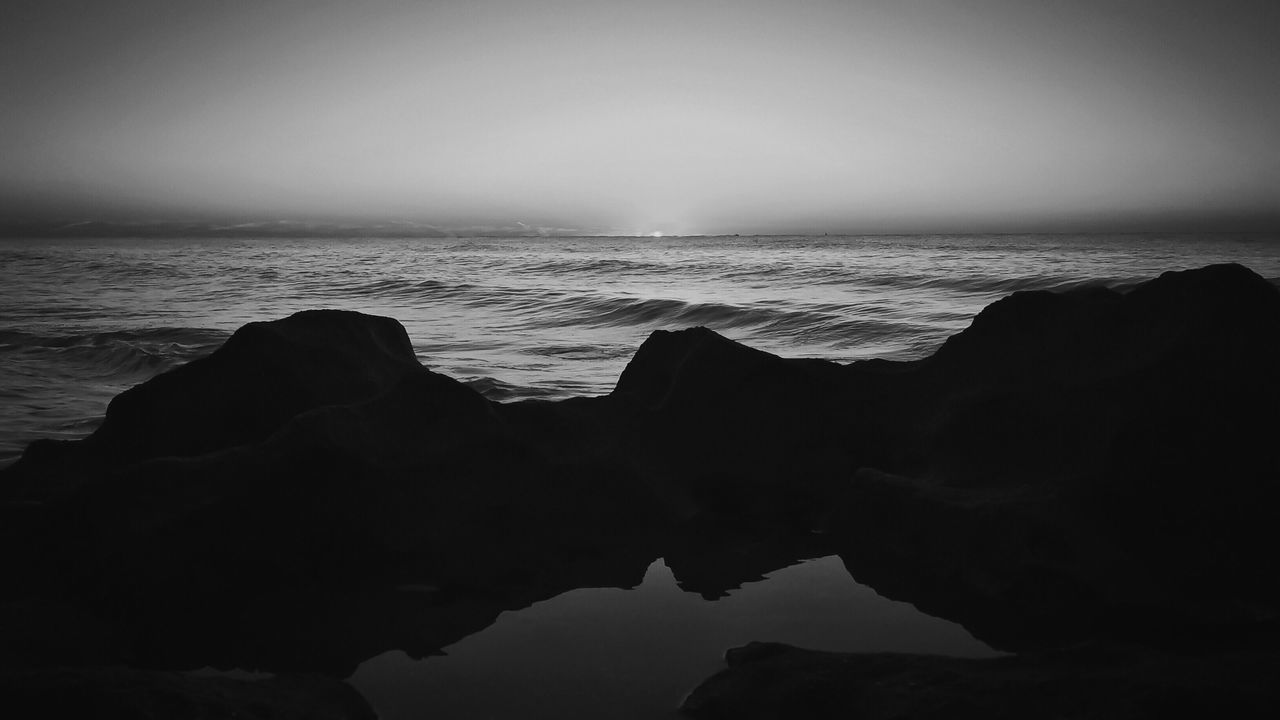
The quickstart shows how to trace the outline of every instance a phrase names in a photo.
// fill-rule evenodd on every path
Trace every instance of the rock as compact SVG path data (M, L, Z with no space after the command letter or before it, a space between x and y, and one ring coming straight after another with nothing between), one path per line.
M723 337L703 326L679 331L655 331L644 342L623 371L612 394L627 397L644 407L654 410L671 408L677 412L690 408L720 405L753 395L752 380L785 364L781 358L746 346Z
M264 440L294 416L313 408L354 403L381 395L407 374L420 369L404 327L392 319L344 311L302 311L280 321L247 323L212 355L163 374L118 396L109 406L105 420L90 442L110 448L109 455L124 462L157 457L185 457Z
M763 720L801 717L814 719L855 717L867 720L898 718L1148 718L1174 716L1272 717L1280 708L1280 691L1272 681L1280 666L1280 656L1274 652L1223 654L1208 658L1156 653L1137 647L1082 647L1056 652L990 659L965 659L899 654L847 654L811 651L774 643L753 643L726 652L727 668L698 686L682 703L682 713L706 719Z
M356 383L355 402L336 404L345 396L331 393L304 405L266 437L188 456L165 454L116 467L83 466L90 481L28 509L28 524L4 528L16 541L6 546L15 602L5 609L20 631L27 624L44 630L22 633L27 661L54 662L75 645L62 626L102 639L75 655L89 661L127 661L155 667L197 667L215 659L226 665L347 672L367 656L403 645L448 644L489 624L498 613L581 586L637 581L657 555L649 526L664 517L662 510L625 469L582 457L552 458L524 438L487 399L452 379L398 360L386 363L374 378L387 385L376 395L377 383ZM237 353L202 366L200 382L223 387L277 345L276 333L243 334ZM386 626L362 598L386 595L374 588L427 582L444 589L430 607L407 613L394 599L382 614L406 619ZM338 313L330 341L341 345L364 320ZM351 618L353 639L332 640L335 615ZM324 314L311 316L305 328L310 342L322 344ZM163 388L191 378L176 371L143 387ZM201 415L203 399L183 412ZM291 643L263 642L262 637L292 638ZM142 429L155 418L131 423ZM398 634L413 627L413 638Z
M0 705L7 717L59 720L76 717L100 717L124 720L168 720L172 718L256 718L276 720L375 720L376 714L354 689L343 682L320 676L285 676L253 680L129 669L121 667L94 667L90 668L62 668L20 672L0 672Z
M977 315L969 327L949 340L927 361L931 370L959 382L980 382L1004 385L1023 383L1086 384L1158 364L1177 354L1207 352L1228 357L1260 343L1275 343L1268 335L1280 320L1276 287L1243 266L1226 263L1188 271L1167 272L1124 293L1098 287L1063 292L1019 291L988 306Z
M1214 266L1203 270L1168 273L1123 295L1100 289L1066 293L1017 293L984 309L971 326L926 360L898 370L888 405L874 414L884 421L883 441L898 449L882 466L862 469L847 482L826 526L842 543L854 576L898 589L897 597L928 607L968 608L955 617L980 636L1009 649L1039 647L1104 633L1151 641L1272 623L1280 616L1280 581L1251 569L1267 563L1266 549L1280 542L1280 458L1272 449L1280 428L1280 375L1280 291L1240 266ZM849 368L866 376L881 370Z
M842 439L839 365L821 361L789 360L746 347L702 327L675 332L655 331L642 345L621 376L609 398L628 415L617 454L642 477L661 478L688 516L708 515L720 522L728 520L769 525L805 525L832 475L856 468L858 462L847 457Z
M859 678L888 677L887 692L850 679L853 695L826 686L827 668L808 675L814 657L767 651L787 660L742 662L799 691L817 682L811 715L866 702L911 714L909 682L938 680L945 691L919 695L921 712L1020 711L974 698L1004 680L1069 689L1089 678L1116 685L1115 701L1126 704L1148 691L1107 676L1102 655L1043 655L1083 643L1134 643L1115 673L1144 679L1165 661L1189 677L1197 660L1164 658L1170 648L1193 648L1233 668L1247 657L1273 662L1260 647L1280 634L1280 579L1262 571L1280 537L1280 413L1280 291L1241 266L1218 266L1162 276L1125 293L1102 289L1016 294L991 306L929 359L838 364L786 359L746 347L703 328L652 334L606 397L503 404L421 366L395 320L322 310L246 326L216 352L117 397L99 431L81 443L39 443L0 476L0 552L11 582L2 594L4 623L22 642L3 657L9 665L126 663L169 669L218 664L344 673L369 654L400 646L424 654L491 621L497 614L574 587L634 585L652 560L665 556L682 586L710 598L799 556L839 550L853 576L887 595L964 624L977 636L1042 664L1005 675L1003 664L885 657L840 662ZM1241 703L1255 697L1254 675L1242 669ZM407 601L397 586L431 586Z
M832 656L760 645L730 657L730 670L696 690L684 707L698 717L1027 717L1056 716L1143 717L1190 712L1271 716L1278 702L1267 676L1278 670L1274 644L1280 632L1280 586L1275 575L1261 572L1280 536L1280 457L1273 451L1280 427L1280 292L1239 265L1167 274L1123 294L1097 288L1067 293L1018 293L992 305L932 357L915 363L851 364L844 397L868 408L847 425L852 441L871 436L884 449L854 449L848 454L873 459L844 480L821 527L837 543L852 574L884 594L961 623L994 646L1025 652L1002 662L892 656ZM1096 650L1068 650L1083 641Z
M393 319L337 310L302 311L279 321L247 323L212 354L158 376L117 396L109 405L103 424L85 441L34 443L15 466L5 473L0 496L12 499L45 499L64 495L106 471L153 458L195 456L264 440L299 413L319 407L348 404L376 397L407 375L421 369L403 327Z

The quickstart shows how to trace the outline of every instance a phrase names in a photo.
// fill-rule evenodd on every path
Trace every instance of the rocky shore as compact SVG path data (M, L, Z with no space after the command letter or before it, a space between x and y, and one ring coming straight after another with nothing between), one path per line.
M497 403L417 362L403 327L387 318L324 309L245 326L215 352L118 395L97 432L82 441L40 441L0 475L1 557L10 579L0 592L0 706L48 707L75 685L87 705L130 697L119 717L156 717L156 697L186 697L192 705L181 716L212 717L199 667L243 668L276 673L272 680L240 681L248 717L290 717L271 704L323 703L330 718L370 716L342 681L361 661L392 648L422 657L490 624L498 614L577 587L632 587L653 559L663 557L683 587L712 597L815 552L839 553L857 581L963 626L1012 657L984 661L885 655L833 655L761 643L729 652L729 667L689 695L683 710L698 717L1149 717L1179 706L1246 714L1276 711L1280 586L1271 562L1280 527L1280 290L1244 267L1224 265L1164 274L1125 293L1102 289L1016 293L991 305L928 359L909 362L867 361L844 364L776 357L700 328L651 334L607 396Z

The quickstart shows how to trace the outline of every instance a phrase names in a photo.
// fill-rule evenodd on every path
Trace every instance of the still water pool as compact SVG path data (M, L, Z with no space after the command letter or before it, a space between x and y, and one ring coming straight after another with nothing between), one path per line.
M723 651L753 640L778 641L813 649L840 651L923 653L985 658L1000 654L973 637L960 625L924 614L909 604L888 599L852 579L838 556L826 556L782 568L715 601L681 589L662 560L653 561L640 585L631 590L594 588L577 589L520 610L502 613L494 624L444 649L446 654L415 661L399 651L386 652L363 663L350 680L373 705L383 720L408 720L412 718L676 718L679 702L693 687L723 667Z

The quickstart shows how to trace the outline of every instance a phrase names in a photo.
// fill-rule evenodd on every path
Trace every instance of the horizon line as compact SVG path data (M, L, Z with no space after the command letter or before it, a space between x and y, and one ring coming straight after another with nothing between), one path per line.
M617 237L621 238L812 237L909 237L934 235L957 236L986 236L1201 235L1280 235L1280 221L1264 220L1255 223L1241 218L1233 222L1212 223L1202 220L1168 225L1161 223L1118 223L1113 227L1086 224L1076 227L1063 227L1069 223L1048 223L1054 226L1040 229L999 227L983 229L968 228L948 230L935 227L892 229L882 228L852 229L695 232L641 231L601 227L544 226L517 221L510 224L479 223L451 225L399 219L377 220L309 220L289 219L251 220L163 219L41 219L0 221L0 239L108 238L186 236L215 238L282 237L421 238L480 238L509 239Z

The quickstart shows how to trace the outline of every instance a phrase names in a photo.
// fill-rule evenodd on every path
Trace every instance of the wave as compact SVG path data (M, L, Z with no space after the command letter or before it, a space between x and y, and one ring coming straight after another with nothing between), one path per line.
M581 361L612 360L631 357L637 348L630 345L543 345L530 347L525 351L531 354L567 361Z
M936 290L984 296L1010 294L1014 292L1043 290L1062 292L1094 287L1104 287L1119 290L1123 290L1150 279L1146 277L1125 276L1096 277L1087 279L1066 275L1031 275L1016 277L1004 277L976 274L901 274L876 272L842 277L839 281L898 291Z
M529 320L532 326L546 330L574 325L604 328L632 327L650 329L676 329L702 325L717 331L749 336L754 340L784 341L801 345L829 344L835 347L848 347L867 342L897 341L919 334L927 325L921 317L866 306L838 304L816 304L797 307L781 303L770 306L749 306L712 302L702 303L662 298L644 298L573 296L541 308L538 314ZM628 356L635 348L602 348L598 346L546 346L532 349L533 353L565 359L611 359Z
M461 381L467 386L484 396L488 400L500 402L539 396L536 390L519 386L488 376L482 376Z
M366 300L375 299L420 301L424 300L457 298L485 288L469 283L452 283L432 279L422 280L397 277L385 278L369 281L359 281L346 284L336 281L333 275L304 281L294 281L289 286L292 295L301 298L319 297L330 301L335 298Z
M227 333L197 328L148 328L62 335L40 334L22 331L0 330L0 354L47 362L59 367L75 366L81 371L100 377L153 374L208 354L218 347L227 337Z
M544 400L552 400L587 394L584 390L592 390L588 385L579 387L572 383L567 385L563 383L554 388L522 385L506 382L490 376L481 376L462 380L463 384L478 392L490 401L507 402L535 399Z
M327 304L357 301L357 307L387 303L425 309L442 302L486 312L509 314L538 327L553 328L568 323L595 327L647 325L664 328L673 324L696 325L730 329L760 325L787 317L792 324L807 321L828 324L831 314L854 324L866 323L866 319L848 320L854 314L865 315L864 307L805 308L800 310L765 306L765 300L751 306L658 297L625 297L593 294L566 286L521 286L519 281L511 283L392 277L372 278L332 274L288 282L286 296L313 303L321 299ZM746 268L721 268L714 280L745 288L829 286L837 289L827 295L928 296L940 300L968 302L977 299L985 302L1015 292L1029 290L1065 291L1100 286L1123 290L1150 278L1119 275L1087 280L1078 276L1043 274L1008 277L981 274L895 273L844 265L800 266L775 263ZM574 276L584 286L632 273L668 278L678 284L690 270L686 267L606 258L531 262L506 271L551 279L557 275ZM707 283L706 277L694 273L690 283Z
M646 274L672 271L671 265L652 261L640 261L616 258L592 258L580 259L564 258L526 263L513 268L517 273L541 276L571 274L595 274L612 275L629 273L636 274Z

